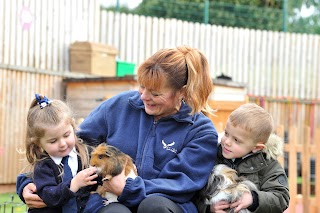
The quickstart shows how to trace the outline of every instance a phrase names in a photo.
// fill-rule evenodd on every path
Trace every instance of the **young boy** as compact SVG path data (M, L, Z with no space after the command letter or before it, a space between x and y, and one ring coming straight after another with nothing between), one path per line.
M255 183L259 190L247 193L239 200L230 204L223 201L209 207L211 212L224 212L223 209L234 208L236 213L242 209L247 209L253 212L273 212L271 213L284 212L288 207L290 198L289 193L287 177L284 170L277 160L277 156L282 154L283 144L282 140L272 133L273 129L273 119L271 115L261 107L255 104L249 103L241 106L231 113L226 124L225 131L218 148L217 164L225 164L237 171L239 176L243 176Z

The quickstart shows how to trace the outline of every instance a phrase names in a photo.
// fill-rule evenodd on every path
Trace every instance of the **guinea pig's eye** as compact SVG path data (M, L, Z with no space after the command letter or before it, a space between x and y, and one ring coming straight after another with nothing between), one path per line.
M103 157L103 155L99 155L99 159L102 159Z

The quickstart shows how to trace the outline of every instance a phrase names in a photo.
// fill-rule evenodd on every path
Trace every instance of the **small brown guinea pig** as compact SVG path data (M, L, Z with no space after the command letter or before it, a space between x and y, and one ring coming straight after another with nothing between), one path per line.
M110 145L105 144L107 143L103 143L99 145L98 145L91 153L90 165L96 167L97 167L97 171L98 175L102 176L102 180L104 181L109 180L113 177L119 174L123 171L123 168L125 168L125 176L135 178L137 175L137 171L135 166L130 156L124 153L115 147Z

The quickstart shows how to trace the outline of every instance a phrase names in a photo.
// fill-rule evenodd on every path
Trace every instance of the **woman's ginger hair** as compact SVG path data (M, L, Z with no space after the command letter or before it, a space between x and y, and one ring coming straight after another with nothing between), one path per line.
M27 119L26 138L25 145L26 153L26 157L30 165L32 172L36 163L50 156L41 148L40 144L40 140L45 134L46 130L52 126L55 126L65 122L73 127L75 133L76 127L75 120L73 116L73 113L68 105L62 101L58 100L51 100L50 104L42 108L41 109L35 98L31 104L28 112ZM77 152L81 159L82 165L82 169L89 167L89 153L86 145L82 143L81 139L78 139L75 134L76 143L75 144ZM40 98L43 99L43 96L40 95Z
M248 103L242 105L235 110L231 113L228 120L232 125L236 127L238 126L246 131L250 132L251 136L255 143L261 143L265 144L268 140L273 130L274 126L274 122L272 117L266 110L259 106L253 103Z
M139 66L137 73L139 85L157 90L162 86L162 82L166 79L169 87L177 91L185 88L185 94L184 101L192 108L191 114L202 111L205 113L213 114L214 110L208 105L208 98L213 88L212 80L210 75L208 62L204 54L197 49L186 46L180 46L176 48L166 49L162 49L158 51Z

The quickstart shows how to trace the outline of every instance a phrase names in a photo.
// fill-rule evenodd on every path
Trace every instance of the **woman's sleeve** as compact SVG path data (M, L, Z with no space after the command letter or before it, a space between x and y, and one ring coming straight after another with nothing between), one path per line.
M24 174L19 174L17 178L16 185L16 192L22 201L25 203L25 201L23 195L22 195L24 187L30 183L32 183L32 179L30 177L29 178L27 173L22 173Z
M128 179L122 194L118 199L121 202L129 206L134 206L141 202L145 198L150 195L160 195L168 198L177 203L185 203L190 201L198 190L200 190L206 184L211 170L216 162L217 140L218 137L216 132L211 131L204 134L198 135L174 158L167 163L161 171L157 178L153 179L143 179L139 176L133 180L134 179Z

